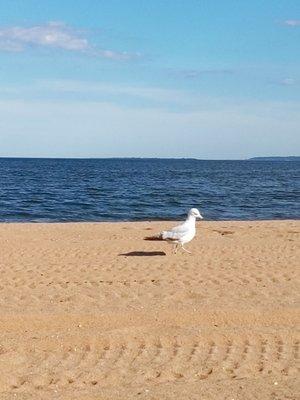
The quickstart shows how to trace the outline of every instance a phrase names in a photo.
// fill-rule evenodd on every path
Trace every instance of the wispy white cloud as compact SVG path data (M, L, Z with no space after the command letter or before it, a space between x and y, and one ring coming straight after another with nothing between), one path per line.
M248 157L254 154L278 155L293 154L295 148L299 148L299 103L266 102L234 104L224 101L220 108L213 106L184 113L174 113L164 109L128 108L105 102L81 102L38 100L33 101L15 100L4 100L0 98L0 140L1 144L0 155L5 156L108 157L135 156L156 157L176 157L227 158Z
M64 24L59 22L50 22L44 25L40 25L29 27L23 27L15 26L0 29L0 46L6 50L11 51L24 51L27 47L37 46L58 48L66 50L77 51L83 51L88 50L90 46L87 39L81 36L81 32L77 30L72 29Z
M223 68L208 68L206 69L170 69L168 70L169 74L174 76L176 77L180 77L186 79L195 79L205 75L223 75L232 74L235 72L231 69Z
M40 89L58 93L96 94L103 95L129 96L141 99L146 99L156 101L169 101L174 102L189 98L189 96L180 90L150 86L127 85L121 84L106 83L91 81L58 80L47 80L45 81L36 81L35 86L37 90Z
M15 85L13 84L0 87L0 95L7 96L11 99L24 98L29 100L34 98L53 99L60 101L66 99L76 102L80 101L84 98L88 101L109 101L114 104L125 105L131 104L135 107L152 107L172 109L179 109L186 110L194 107L197 102L198 96L194 93L174 89L155 86L121 84L97 81L63 80L36 80L27 85Z
M129 60L138 56L138 54L132 54L125 52L121 52L113 50L99 48L91 43L86 36L86 32L82 30L76 29L69 26L62 22L49 22L45 24L28 27L13 26L11 27L4 27L0 28L0 50L12 52L21 52L31 48L46 48L59 49L67 51L79 52L114 60Z
M286 86L291 86L296 84L296 83L295 79L291 78L285 78L279 81L280 86L281 85Z
M284 23L285 25L293 27L300 26L300 19L287 19L289 20L285 20Z
M113 60L118 61L127 61L137 59L140 57L140 53L134 53L113 51L114 50L108 50L94 49L94 54L100 56L104 58Z
M248 114L247 107L252 107L251 101L243 100L245 101L237 100L233 97L229 97L205 95L193 90L154 86L140 85L133 85L117 83L96 81L74 80L34 80L28 84L20 85L12 84L0 88L0 101L8 101L45 102L51 102L59 107L59 104L73 104L75 108L77 104L104 104L124 110L124 112L131 110L151 110L158 113L162 112L178 114L191 114L197 112L203 112L212 110L216 113L226 113L233 109L238 110L242 114ZM292 78L286 78L282 80L278 79L271 82L275 85L282 85L287 87L290 85L297 85L299 82ZM261 102L257 110L265 110L261 113L264 114L266 109L265 105L269 102ZM281 103L277 109L276 114L280 114ZM274 110L276 104L280 104L274 101L272 106ZM289 108L293 109L291 103Z

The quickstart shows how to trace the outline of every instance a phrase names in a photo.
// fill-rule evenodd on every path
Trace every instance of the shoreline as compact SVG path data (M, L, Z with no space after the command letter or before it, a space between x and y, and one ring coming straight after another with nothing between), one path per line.
M171 224L182 223L184 220L184 216L183 219L168 220L162 219L163 220L158 219L130 220L116 220L114 221L108 220L90 221L92 220L76 221L13 221L0 221L0 226L5 224L16 225L26 225L24 224L33 225L38 225L69 224L92 224L132 224L155 223L162 223ZM271 219L232 219L214 220L204 219L200 221L198 219L196 222L197 226L201 224L212 223L266 223L270 222L274 223L291 222L300 222L300 216L299 218Z

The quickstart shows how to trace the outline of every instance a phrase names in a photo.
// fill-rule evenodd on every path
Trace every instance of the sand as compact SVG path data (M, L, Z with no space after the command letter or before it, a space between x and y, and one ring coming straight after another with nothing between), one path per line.
M223 399L299 399L299 312L299 249L300 221L270 221L266 222L198 222L197 237L187 246L193 255L184 253L172 254L171 246L163 242L143 241L143 237L172 226L170 222L48 224L0 224L1 268L0 295L0 399L94 399L193 399L198 400Z

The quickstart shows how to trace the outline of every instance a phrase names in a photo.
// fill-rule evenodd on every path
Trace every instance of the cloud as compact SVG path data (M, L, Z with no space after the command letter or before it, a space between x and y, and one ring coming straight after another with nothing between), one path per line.
M300 26L300 19L288 19L290 20L285 20L284 23L285 25L293 27L298 26Z
M134 97L138 99L146 99L159 102L166 101L177 102L183 99L189 99L190 95L185 94L180 90L156 87L118 84L106 83L91 81L58 80L47 80L45 81L36 81L36 89L39 90L46 91L45 90L59 94L63 93L86 94L95 94L107 96L111 95L119 97L123 95L127 97Z
M37 46L57 48L73 51L83 51L88 50L90 47L88 40L80 36L80 32L70 28L63 23L55 22L49 22L49 23L26 28L17 26L0 29L0 43L1 47L9 51L22 51L31 46Z
M170 68L169 73L174 76L179 77L186 79L195 79L200 77L204 75L222 75L233 74L234 70L230 69L229 69L207 68L209 69L177 69L179 70L171 69Z
M1 156L103 157L137 156L154 157L174 157L229 158L248 157L254 154L292 154L295 148L299 148L299 102L292 103L261 102L255 103L249 102L230 104L226 100L218 110L214 106L204 109L200 109L187 113L172 113L167 110L128 108L105 102L81 102L38 100L33 101L15 100L4 100L0 99L0 130Z
M13 84L0 87L0 95L5 95L11 98L23 98L30 99L35 98L54 99L58 100L67 99L80 102L82 98L91 100L104 101L108 99L114 103L120 104L133 102L135 105L146 106L144 105L171 106L176 105L187 106L192 104L195 100L195 95L183 91L170 88L165 88L153 86L120 84L100 81L60 80L50 79L52 80L34 80L28 85L15 85Z
M129 60L138 56L138 54L132 54L125 52L120 52L112 50L102 49L92 45L89 40L85 37L85 32L81 30L75 29L61 22L49 22L45 24L28 27L13 26L13 27L0 28L0 50L11 52L21 52L31 48L49 48L84 53L112 60Z
M167 87L140 85L135 85L89 80L49 79L51 80L34 80L25 85L13 84L1 87L0 92L0 96L7 99L25 99L29 101L33 99L41 99L61 102L66 101L77 103L84 100L89 101L108 102L123 107L142 109L148 108L179 113L185 113L198 108L205 109L211 106L218 109L220 100L213 98L199 96L197 92L189 90L189 91Z
M291 86L295 84L297 82L292 78L285 78L280 81L279 82L280 85L287 86Z
M97 50L96 52L95 50L95 55L98 55L104 58L119 61L126 61L130 60L137 59L140 57L140 53L136 53L120 52L109 50Z

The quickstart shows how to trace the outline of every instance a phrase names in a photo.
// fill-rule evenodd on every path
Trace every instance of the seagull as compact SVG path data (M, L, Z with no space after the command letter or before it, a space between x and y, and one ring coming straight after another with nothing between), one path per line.
M169 231L163 231L159 234L155 236L145 237L145 240L163 240L174 244L174 252L176 255L179 245L186 252L191 254L191 252L184 248L184 244L190 242L194 237L196 233L196 228L195 226L197 218L203 219L203 217L200 213L199 210L195 208L191 208L188 213L187 218L184 223L173 228Z

